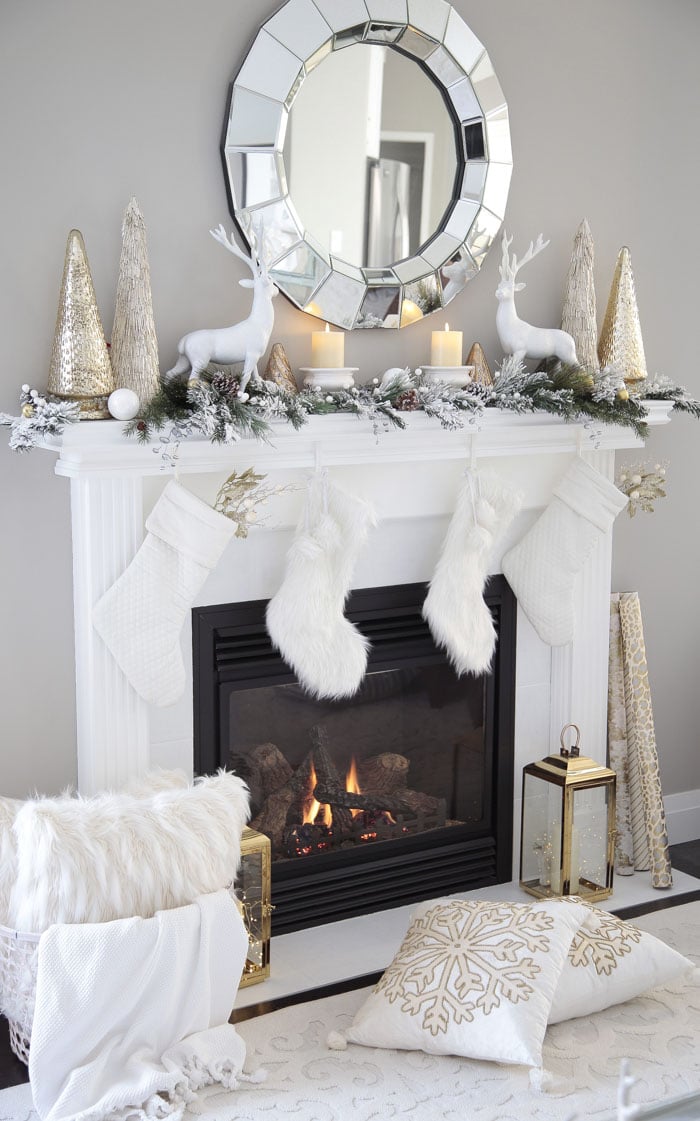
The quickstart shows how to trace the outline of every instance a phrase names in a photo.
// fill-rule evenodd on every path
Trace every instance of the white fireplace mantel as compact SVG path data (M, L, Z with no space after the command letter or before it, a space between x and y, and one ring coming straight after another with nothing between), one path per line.
M472 445L478 458L586 451L609 451L642 446L642 442L631 429L615 426L600 426L565 423L555 417L541 413L517 415L509 411L489 408L477 422L452 431L441 428L438 422L419 412L404 414L405 431L390 429L375 436L370 423L348 415L312 416L299 432L283 421L271 422L270 443L245 438L232 445L215 445L203 440L189 439L180 444L178 462L180 472L215 473L242 462L254 462L262 471L313 468L321 461L324 466L461 459L472 454ZM67 427L60 438L46 438L41 447L59 453L55 473L73 478L110 474L135 476L156 475L163 472L158 438L145 444L124 435L124 425L117 421L96 421ZM646 402L651 426L668 423L671 404L663 400Z
M406 430L373 433L370 423L346 416L313 417L299 433L282 423L273 424L270 444L244 439L232 446L216 446L201 440L184 440L178 451L179 474L223 476L244 465L283 478L321 466L342 469L341 475L379 490L376 554L358 576L356 587L429 579L449 515L462 463L487 460L526 493L519 533L536 518L572 455L581 454L610 479L614 475L614 451L643 446L632 430L616 427L589 428L540 414L515 415L490 408L477 424L448 432L421 413L406 414ZM101 421L68 426L60 439L46 440L42 447L57 454L56 472L71 479L77 717L78 788L85 794L120 785L153 764L192 767L192 688L172 710L154 710L135 693L91 625L92 606L128 566L144 536L144 512L153 496L159 474L165 480L158 440L144 445L124 436L121 422ZM612 534L599 546L577 581L577 638L569 647L546 649L520 612L516 704L516 767L557 743L560 728L576 714L585 714L587 754L605 750L608 627ZM216 571L198 602L209 603L269 597L281 573L293 522L256 527L247 542L234 542L219 564L232 575L226 584ZM669 421L670 403L649 402L649 425L661 425ZM183 657L189 663L189 626L183 632Z

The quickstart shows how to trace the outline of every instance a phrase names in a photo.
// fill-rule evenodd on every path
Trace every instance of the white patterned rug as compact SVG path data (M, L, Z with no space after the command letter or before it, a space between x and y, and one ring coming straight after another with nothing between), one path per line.
M526 1068L409 1052L383 1051L349 1045L346 1052L329 1051L324 1044L329 1031L345 1028L364 999L367 989L287 1008L241 1024L238 1028L248 1047L248 1069L266 1067L268 1081L230 1093L212 1088L200 1102L197 1116L205 1121L377 1121L395 1118L410 1121L563 1121L575 1112L580 1121L614 1118L616 1090L621 1059L629 1058L638 1081L632 1096L636 1102L647 1103L700 1090L700 967L686 983L663 988L591 1017L569 1021L548 1029L543 1061L553 1080L548 1093L531 1091ZM667 942L700 965L700 901L639 917L634 923ZM0 1121L37 1121L28 1084L0 1092Z

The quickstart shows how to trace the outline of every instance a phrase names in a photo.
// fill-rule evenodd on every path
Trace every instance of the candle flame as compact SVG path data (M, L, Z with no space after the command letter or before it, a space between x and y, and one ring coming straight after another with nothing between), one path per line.
M330 327L329 323L326 323L325 328L325 332L328 333L330 332Z
M446 322L445 325L445 329L444 327L445 332L448 332L449 330L449 323Z

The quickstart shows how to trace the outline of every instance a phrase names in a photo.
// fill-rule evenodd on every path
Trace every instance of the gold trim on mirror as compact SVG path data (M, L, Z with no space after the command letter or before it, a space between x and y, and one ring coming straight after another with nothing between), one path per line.
M397 329L446 306L477 273L503 222L512 168L507 104L487 52L476 36L446 0L289 0L262 25L231 87L222 150L230 204L234 218L245 238L262 222L265 258L275 283L295 306L344 329L379 327ZM438 200L433 199L432 219L411 242L381 242L380 246L404 244L403 254L385 262L382 248L353 257L338 231L330 230L327 245L306 228L309 198L294 200L294 188L290 186L289 127L294 118L294 103L308 78L339 52L356 51L358 43L381 53L396 51L423 73L441 94L454 136L456 173L451 198L440 219ZM316 199L330 190L319 183ZM425 121L416 124L416 135L425 130ZM388 162L404 160L404 156L389 156ZM441 201L449 197L449 178Z

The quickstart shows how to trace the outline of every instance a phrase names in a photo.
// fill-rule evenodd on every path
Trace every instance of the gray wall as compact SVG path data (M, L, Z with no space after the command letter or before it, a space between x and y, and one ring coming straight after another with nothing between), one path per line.
M228 214L218 148L227 88L258 23L275 5L229 0L4 0L0 9L0 190L3 222L0 282L0 409L14 411L20 383L45 384L67 233L74 225L83 231L106 332L111 330L123 208L135 193L148 226L156 323L164 368L172 363L177 338L186 330L232 322L246 314L248 303L235 264L206 233ZM553 244L529 270L518 307L522 315L542 324L557 323L572 239L580 218L588 216L596 241L599 306L601 317L618 247L630 245L649 367L672 375L700 395L700 377L688 324L697 322L699 241L697 207L700 6L693 0L663 4L649 0L528 0L456 0L456 6L488 47L511 105L515 167L506 223L521 248L542 229ZM54 476L51 455L13 456L0 437L2 553L0 586L3 670L0 680L0 789L21 795L34 786L51 793L75 778L73 656L71 628L69 484ZM698 534L694 510L700 429L681 417L650 440L649 459L670 458L670 495L653 517L621 518L617 536L614 586L642 594L665 790L700 789L697 572ZM370 377L388 366L425 362L436 317L396 334L356 333L347 337L346 360ZM499 356L494 324L498 253L492 253L481 273L450 308L449 322L483 344L491 361ZM298 366L309 361L312 321L279 298L275 334Z

